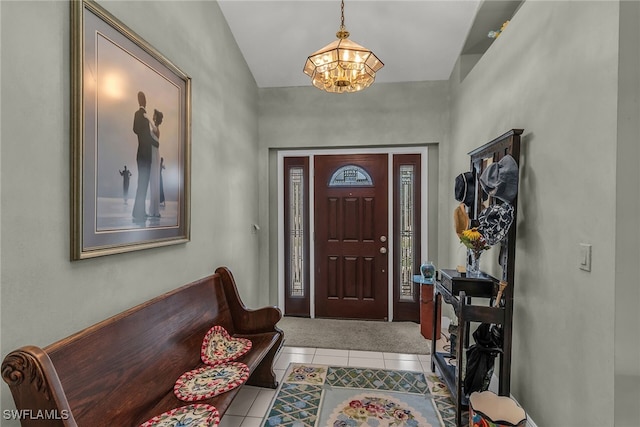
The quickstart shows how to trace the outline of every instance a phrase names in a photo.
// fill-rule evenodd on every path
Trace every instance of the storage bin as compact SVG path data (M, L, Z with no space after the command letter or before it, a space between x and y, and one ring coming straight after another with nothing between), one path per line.
M481 392L474 392L470 395L469 402L469 423L470 427L526 427L527 418L524 409L517 404L513 399L505 396L499 396L490 391L485 391Z

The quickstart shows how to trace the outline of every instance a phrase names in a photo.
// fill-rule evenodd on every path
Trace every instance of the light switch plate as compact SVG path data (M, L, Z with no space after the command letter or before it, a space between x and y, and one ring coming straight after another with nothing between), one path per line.
M591 244L580 243L579 254L579 260L578 262L580 270L591 271L592 246Z

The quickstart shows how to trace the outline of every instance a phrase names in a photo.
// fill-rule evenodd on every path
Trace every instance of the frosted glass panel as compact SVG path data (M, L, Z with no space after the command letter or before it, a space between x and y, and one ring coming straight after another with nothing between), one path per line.
M404 300L415 301L413 280L415 245L416 236L414 232L415 222L414 189L415 171L413 165L401 165L399 170L400 190L399 198L400 210L400 300Z
M304 192L305 186L303 168L299 167L293 167L289 171L290 204L289 208L290 212L289 237L290 235L290 274L291 282L289 285L289 297L305 297L303 280L304 276L304 249L305 245L304 238Z

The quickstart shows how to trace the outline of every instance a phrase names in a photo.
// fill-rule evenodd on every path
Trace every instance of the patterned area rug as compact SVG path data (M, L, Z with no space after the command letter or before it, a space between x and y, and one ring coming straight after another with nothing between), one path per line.
M379 426L414 427L418 426L433 427L455 427L455 408L446 387L438 376L417 372L381 369L345 367L291 363L286 371L279 389L264 422L264 427L288 426L297 427L340 427Z

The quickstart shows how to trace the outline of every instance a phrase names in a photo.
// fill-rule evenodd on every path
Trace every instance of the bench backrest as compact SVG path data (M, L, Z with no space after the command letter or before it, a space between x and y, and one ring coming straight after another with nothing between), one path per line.
M44 349L54 365L74 418L79 426L100 426L106 418L115 426L129 426L131 413L143 413L152 409L161 398L172 392L176 379L183 373L197 366L200 362L200 347L205 334L213 325L221 325L231 333L235 332L223 285L218 274L214 274L149 301L97 324Z

